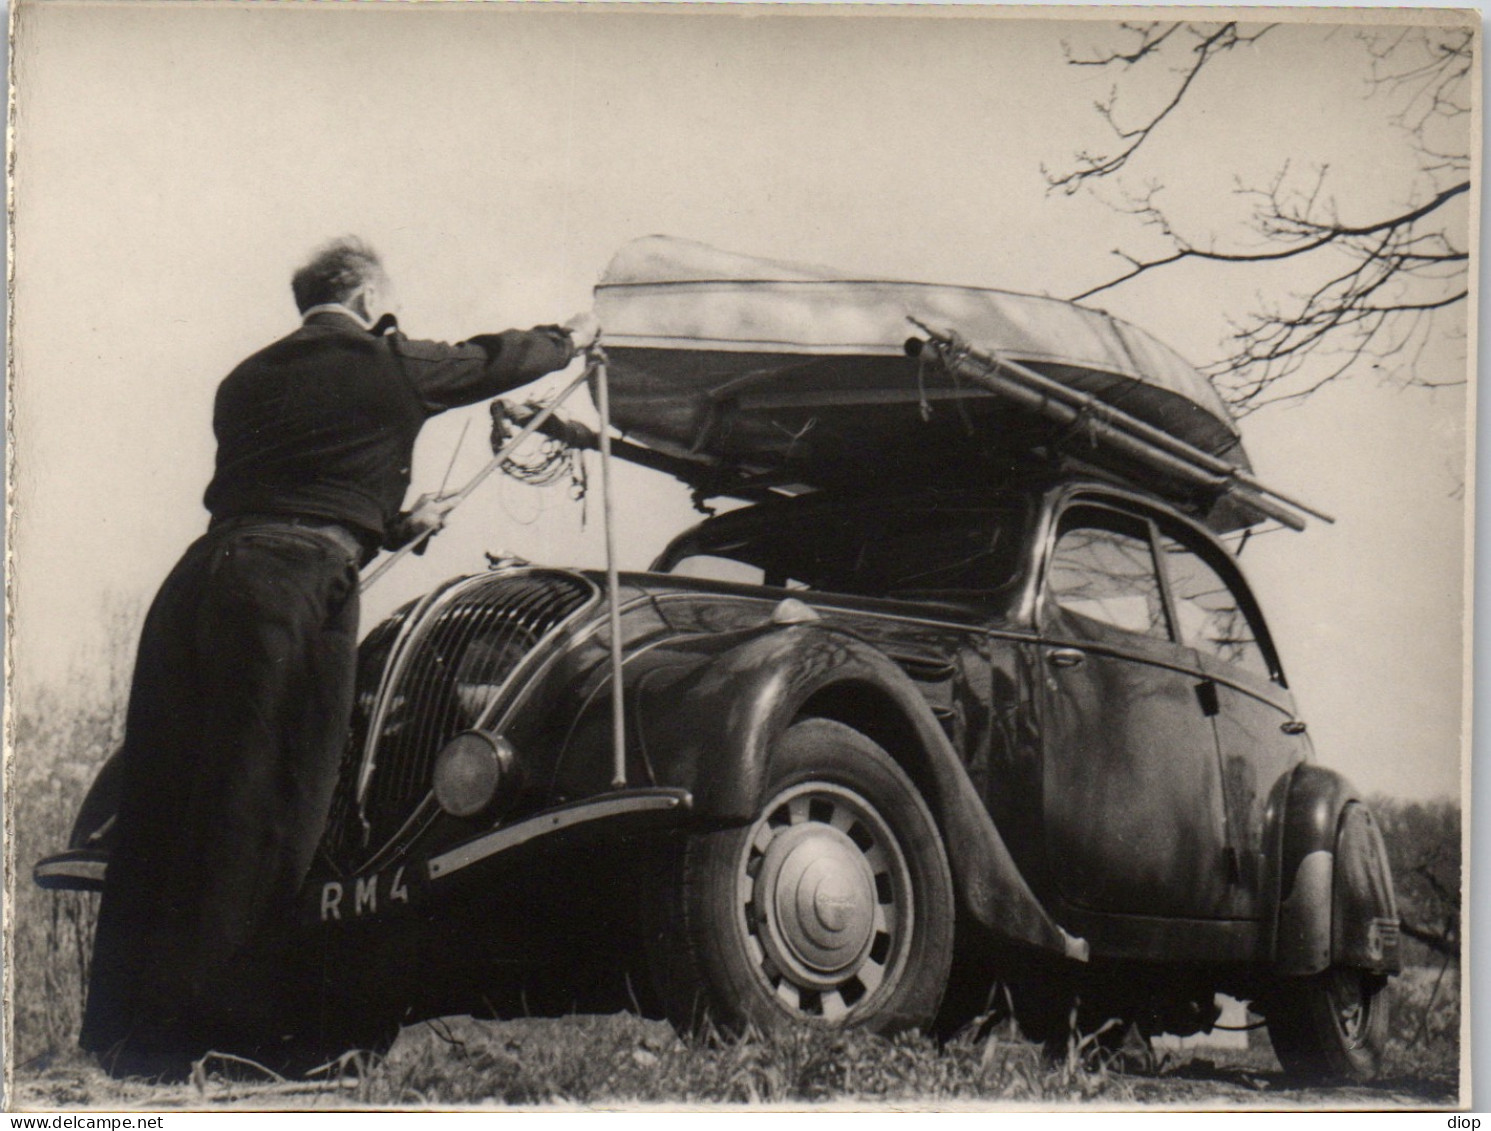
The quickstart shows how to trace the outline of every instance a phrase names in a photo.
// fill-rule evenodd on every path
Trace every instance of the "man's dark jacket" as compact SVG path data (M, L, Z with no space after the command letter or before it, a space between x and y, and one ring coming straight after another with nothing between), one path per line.
M204 499L215 520L246 514L288 514L339 522L376 546L386 542L408 487L415 440L426 419L445 410L495 397L566 365L572 357L571 339L562 329L548 327L478 336L458 345L409 339L399 332L376 336L337 312L312 313L300 329L245 360L220 384L212 420L218 443L216 472Z

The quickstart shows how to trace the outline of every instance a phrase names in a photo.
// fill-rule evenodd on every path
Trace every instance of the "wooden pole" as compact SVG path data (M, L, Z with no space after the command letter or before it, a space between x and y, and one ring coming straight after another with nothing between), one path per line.
M623 666L618 569L615 555L613 502L611 478L611 450L608 373L605 353L597 346L592 346L589 352L588 372L593 372L596 384L595 391L599 420L599 444L601 463L603 521L605 545L612 690L612 743L613 765L611 785L615 789L624 789L627 784L626 761L625 713L623 689Z

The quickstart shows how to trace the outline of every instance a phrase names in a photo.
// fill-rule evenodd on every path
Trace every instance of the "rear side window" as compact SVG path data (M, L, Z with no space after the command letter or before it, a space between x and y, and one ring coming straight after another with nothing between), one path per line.
M1162 592L1151 549L1147 524L1122 515L1078 508L1068 511L1062 518L1047 577L1048 599L1064 610L1128 632L1165 640L1171 638Z
M1161 555L1174 599L1179 630L1184 643L1200 652L1268 678L1273 674L1254 625L1250 620L1241 601L1221 575L1197 554L1169 537L1161 537Z
M766 584L765 571L761 566L722 556L707 554L689 554L673 564L670 572L678 576L723 581L757 586Z
M772 586L890 597L987 595L1010 584L1020 570L1029 507L1020 499L976 505L941 505L934 499L921 506L823 508L806 516L789 515L729 537L720 537L706 524L682 550L662 560L658 568L674 574Z
M1019 559L1019 524L1008 514L984 509L972 510L941 509L928 513L914 512L892 515L875 527L865 529L851 572L850 586L861 593L940 592L971 592L992 590L1004 584L1017 568Z

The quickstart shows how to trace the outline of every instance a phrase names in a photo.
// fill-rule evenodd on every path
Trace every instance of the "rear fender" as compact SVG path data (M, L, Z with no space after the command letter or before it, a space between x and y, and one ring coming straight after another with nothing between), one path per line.
M1398 919L1387 854L1374 820L1352 786L1343 776L1317 765L1302 764L1280 781L1269 804L1279 865L1270 882L1276 883L1273 959L1278 974L1293 977L1315 974L1335 964L1386 973L1398 970Z
M69 836L67 848L107 850L111 843L115 817L119 807L122 783L123 749L121 748L109 757L100 768L80 807Z
M1087 959L1086 943L1067 934L1046 912L1027 885L961 765L954 749L912 681L894 662L861 640L829 627L809 624L786 627L753 637L717 657L666 691L666 699L646 704L642 721L649 760L665 770L665 781L691 789L696 817L721 822L743 822L754 818L765 801L771 744L794 720L805 715L823 715L856 727L881 743L917 783L942 835L960 902L973 921L1000 940L1034 946L1080 960Z

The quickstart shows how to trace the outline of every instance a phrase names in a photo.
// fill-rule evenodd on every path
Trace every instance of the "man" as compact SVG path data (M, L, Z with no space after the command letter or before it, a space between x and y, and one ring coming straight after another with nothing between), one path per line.
M143 626L127 717L117 827L99 921L81 1042L113 1073L179 1076L204 1052L257 1050L287 1003L277 1000L272 956L323 829L351 716L358 617L358 570L382 549L428 538L441 528L450 504L426 497L401 514L416 437L428 416L509 391L568 364L598 333L592 316L578 316L565 326L478 336L456 346L409 339L391 327L389 282L374 251L350 237L327 245L293 276L292 289L304 322L298 330L245 360L219 386L215 400L216 470L204 497L211 523L166 579Z

